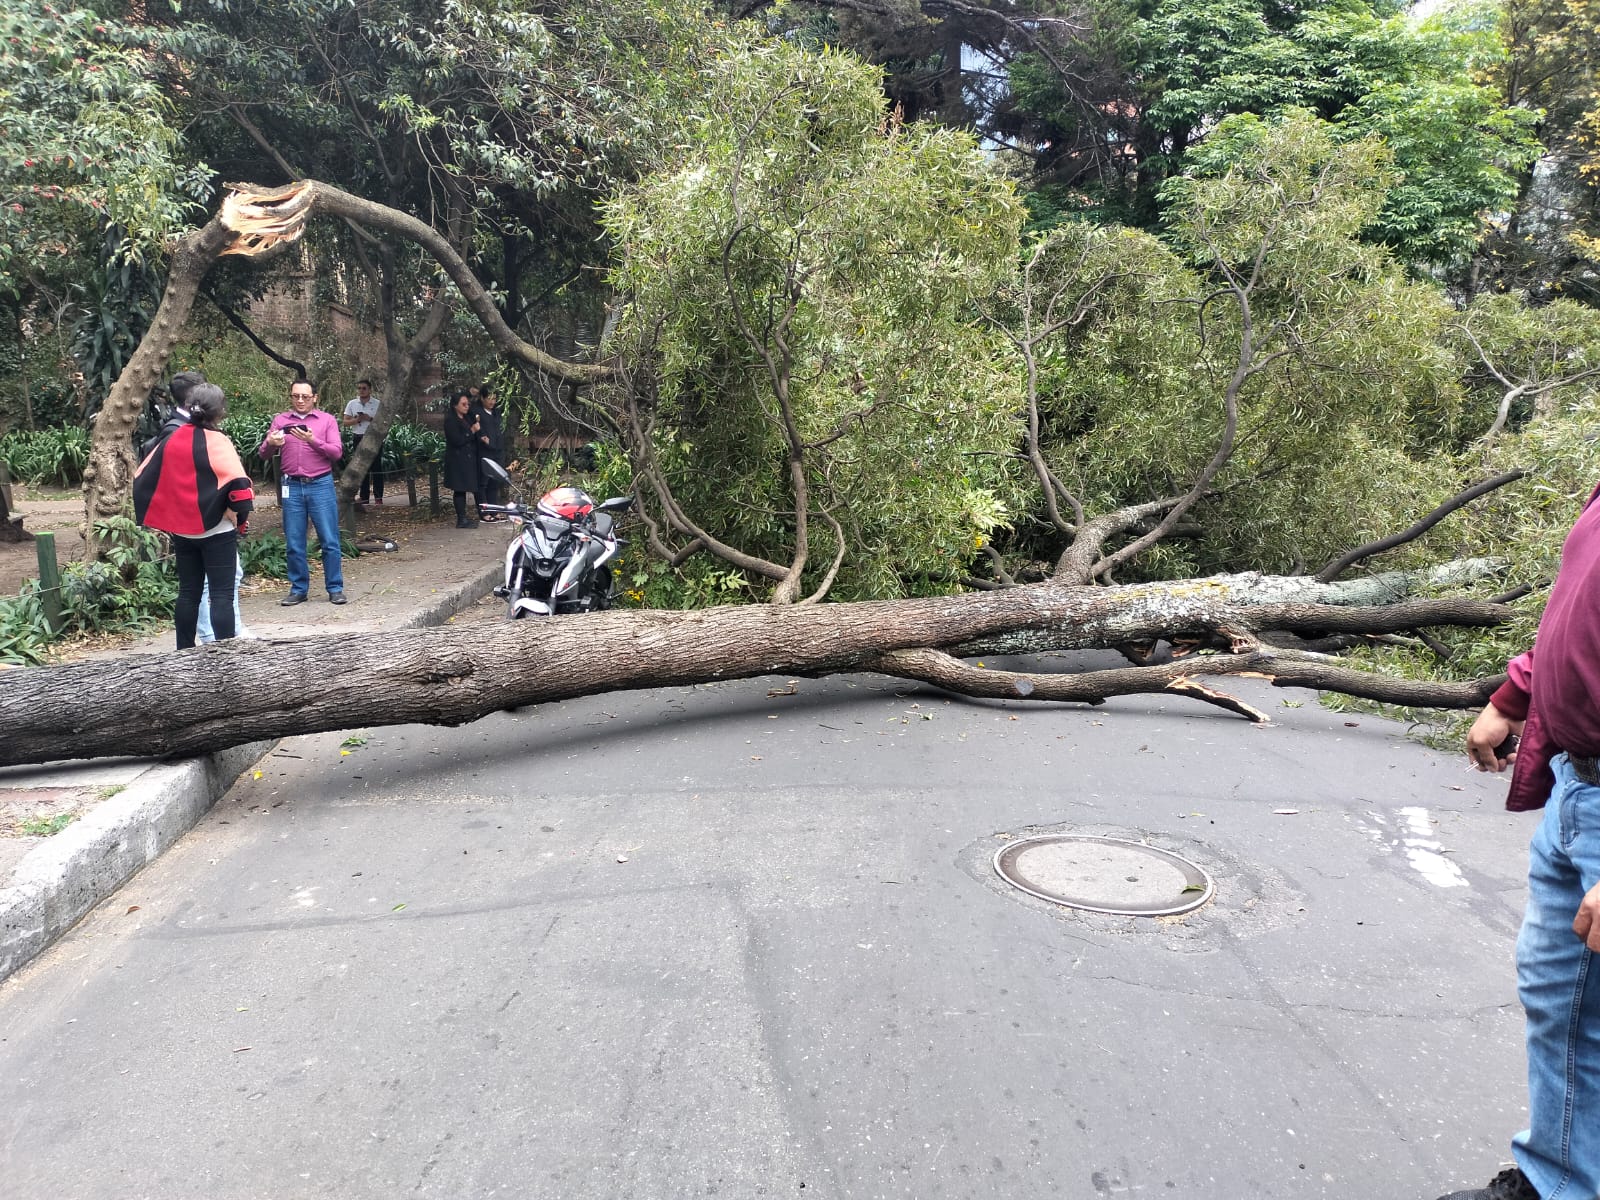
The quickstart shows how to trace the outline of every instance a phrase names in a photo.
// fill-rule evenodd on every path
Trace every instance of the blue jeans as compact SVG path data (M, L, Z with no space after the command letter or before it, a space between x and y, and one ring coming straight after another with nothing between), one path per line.
M1518 1164L1544 1200L1590 1200L1600 1194L1600 968L1595 968L1595 956L1573 932L1572 923L1584 894L1600 880L1600 788L1577 779L1565 754L1554 760L1556 784L1530 848L1529 896L1517 947L1519 993L1526 1011L1531 1127L1514 1138L1513 1148Z
M209 609L209 581L208 579L202 593L197 623L197 644L209 644L216 640ZM236 557L236 568L233 592L233 604L235 627L235 636L242 636L244 628L239 607L239 587L243 579L242 561Z
M284 478L282 486L282 515L287 551L287 566L291 592L301 595L308 593L310 584L307 556L308 524L315 527L320 544L325 585L330 595L343 591L342 564L338 525L337 496L332 472L306 483Z

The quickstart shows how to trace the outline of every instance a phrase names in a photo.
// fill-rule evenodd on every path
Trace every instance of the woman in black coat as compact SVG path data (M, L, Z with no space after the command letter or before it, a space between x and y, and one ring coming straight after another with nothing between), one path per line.
M497 395L490 384L484 384L480 390L479 406L472 413L478 423L476 450L479 460L492 459L503 468L506 464L502 416L497 410ZM487 520L501 520L496 516L484 516L481 510L482 504L500 504L499 484L479 465L480 491L476 493L480 518Z
M477 418L471 411L471 397L466 390L455 393L450 412L445 418L443 431L446 443L444 462L444 485L452 491L457 528L476 528L478 521L467 517L466 493L478 495L480 487L476 448L479 425Z

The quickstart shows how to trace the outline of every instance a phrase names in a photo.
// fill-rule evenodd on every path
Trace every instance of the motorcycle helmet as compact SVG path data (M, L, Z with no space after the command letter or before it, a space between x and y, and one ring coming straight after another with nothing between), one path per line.
M590 495L577 487L563 486L548 491L538 502L537 511L543 515L559 517L569 521L574 521L586 516L593 511L596 502Z

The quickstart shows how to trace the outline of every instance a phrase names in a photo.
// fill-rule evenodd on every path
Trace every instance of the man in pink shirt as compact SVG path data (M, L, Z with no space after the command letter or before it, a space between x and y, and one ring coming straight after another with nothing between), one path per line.
M307 601L310 583L307 555L308 523L315 527L320 543L325 584L332 604L345 604L334 471L343 449L337 418L318 408L316 388L312 381L296 380L290 387L290 411L277 414L257 452L264 458L279 456L282 485L282 516L286 543L290 591L281 603L286 607Z

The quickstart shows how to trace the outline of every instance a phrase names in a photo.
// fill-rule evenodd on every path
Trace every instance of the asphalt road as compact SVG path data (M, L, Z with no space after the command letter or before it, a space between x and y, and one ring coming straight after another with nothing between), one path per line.
M772 679L604 697L491 718L459 731L414 727L289 740L177 846L0 991L0 1197L742 1197L1431 1198L1492 1175L1526 1111L1512 957L1531 818L1501 811L1504 784L1410 741L1390 722L1338 715L1256 685L1277 724L1260 730L1218 710L1148 696L1095 709L962 701L867 676L823 682ZM1216 900L1183 918L1117 918L1065 911L1000 883L990 858L1011 836L1062 830L1142 838L1189 856L1217 879Z

